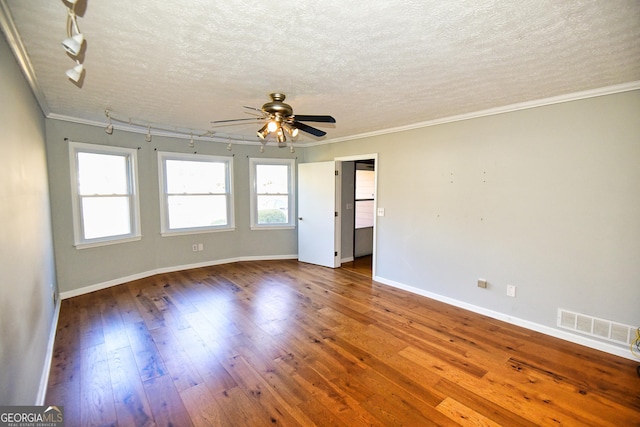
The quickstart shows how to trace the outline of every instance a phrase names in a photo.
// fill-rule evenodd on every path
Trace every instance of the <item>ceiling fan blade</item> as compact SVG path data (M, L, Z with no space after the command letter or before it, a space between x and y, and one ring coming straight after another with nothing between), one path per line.
M243 106L243 108L249 109L261 112L264 112L261 109L249 106Z
M324 115L294 115L295 120L300 121L321 122L332 123L336 123L336 121L332 116Z
M326 132L325 132L321 130L307 125L296 120L293 122L293 126L294 126L300 130L318 137L326 136Z
M241 121L257 121L265 119L262 117L256 117L254 118L248 118L234 119L224 120L212 121L209 123L225 123Z

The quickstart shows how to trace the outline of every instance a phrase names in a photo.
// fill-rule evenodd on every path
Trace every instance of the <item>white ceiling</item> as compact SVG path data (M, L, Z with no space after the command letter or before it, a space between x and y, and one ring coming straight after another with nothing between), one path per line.
M92 123L106 123L104 109L109 106L113 116L154 126L198 132L214 129L217 137L256 142L256 123L212 128L209 121L250 117L243 105L260 107L272 92L283 92L297 114L330 114L338 120L335 125L308 123L329 133L322 141L337 141L360 135L511 105L621 84L637 85L640 80L640 0L499 0L491 1L393 0L362 2L340 0L276 2L235 0L220 1L78 0L78 24L87 41L84 57L86 72L80 88L67 79L64 72L75 64L60 45L66 34L67 5L61 0L0 0L5 17L2 21L6 33L14 23L17 34L14 46L21 43L32 68L32 81L46 116ZM300 143L320 141L306 134L298 138Z

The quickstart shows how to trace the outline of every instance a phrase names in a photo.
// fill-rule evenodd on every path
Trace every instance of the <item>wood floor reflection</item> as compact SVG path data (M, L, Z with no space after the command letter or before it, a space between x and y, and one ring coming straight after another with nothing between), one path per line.
M175 426L293 426L444 425L523 426L546 425L610 426L638 425L640 418L640 384L635 363L520 328L373 282L370 277L347 268L331 269L290 261L243 262L159 275L62 301L46 404L64 406L66 425Z
M341 268L349 270L366 276L370 278L372 277L372 256L370 255L359 257L350 262L342 263Z

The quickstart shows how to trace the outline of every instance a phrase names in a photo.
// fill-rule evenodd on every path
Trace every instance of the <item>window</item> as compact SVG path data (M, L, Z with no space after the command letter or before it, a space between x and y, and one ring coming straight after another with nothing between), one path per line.
M356 169L355 174L355 229L373 227L374 219L375 182L375 172L372 170ZM356 168L360 166L357 163Z
M158 152L159 166L161 212L161 234L165 235L234 230L232 181L232 157L223 157L195 154L186 154L162 152Z
M70 156L73 214L75 246L79 248L89 247L140 239L139 206L136 178L137 150L126 148L71 142L69 146Z
M250 167L251 197L250 205L251 211L251 229L278 229L295 227L295 178L294 173L295 159L276 159L250 158Z

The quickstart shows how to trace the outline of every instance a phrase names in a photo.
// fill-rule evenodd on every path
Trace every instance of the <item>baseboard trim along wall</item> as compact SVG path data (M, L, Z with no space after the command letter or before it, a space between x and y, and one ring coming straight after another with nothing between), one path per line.
M44 405L49 380L51 365L52 364L54 347L61 305L61 299L57 298L50 330L47 348L40 381L38 393L36 400L35 405L40 406Z
M175 266L160 268L124 277L119 278L96 284L69 291L61 292L60 299L66 299L104 289L155 275L160 274L205 267L244 261L257 261L272 260L295 259L299 256L295 255L256 256L247 256L217 260L203 262L199 263Z
M638 359L633 356L628 348L621 347L570 333L547 326L526 320L508 315L444 296L378 276L376 276L372 279L383 284L429 298L460 308L498 320L528 329L537 332L577 344L594 349L627 359L637 361Z
M570 333L550 327L471 304L444 296L378 276L374 276L373 280L385 285L400 289L457 307L534 331L608 353L631 360L637 360L628 349ZM297 255L280 255L276 256L248 256L216 260L199 263L160 268L100 283L60 293L60 299L66 299L115 286L159 274L244 261L256 261L290 259L297 259ZM44 396L52 354L53 343L56 328L60 302L56 308L56 316L50 341L51 350L48 357L46 373L43 371L43 380L38 398L44 400ZM44 383L44 390L41 389Z

